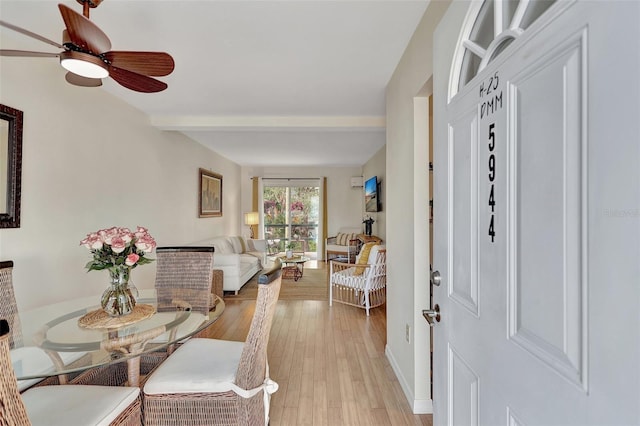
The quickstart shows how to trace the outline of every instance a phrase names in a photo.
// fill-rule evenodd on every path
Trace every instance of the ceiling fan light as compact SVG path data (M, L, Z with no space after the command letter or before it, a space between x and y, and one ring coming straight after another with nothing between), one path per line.
M105 64L101 59L92 55L86 53L73 51L62 52L60 56L60 64L68 71L81 76L89 78L105 78L109 76L109 73Z

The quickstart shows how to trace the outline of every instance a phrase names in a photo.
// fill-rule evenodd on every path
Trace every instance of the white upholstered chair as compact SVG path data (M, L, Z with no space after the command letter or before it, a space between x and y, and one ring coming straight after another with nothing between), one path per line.
M6 319L1 319L0 324L0 423L20 426L35 425L59 426L66 425L140 425L141 419L139 389L132 387L120 387L63 385L41 386L30 389L21 394L18 389L9 351L10 328Z
M262 272L258 279L258 294L253 318L246 341L240 342L203 338L191 339L182 345L148 377L143 389L143 412L145 425L179 425L188 420L189 424L206 425L255 425L268 423L270 394L277 390L277 384L270 379L267 360L267 348L271 326L281 285L281 263L277 259L271 268Z
M331 261L330 271L329 303L332 307L333 301L365 309L368 317L370 309L384 304L386 300L386 248L382 245L378 245L374 243L366 243L354 263L347 263ZM367 256L366 261L362 256Z

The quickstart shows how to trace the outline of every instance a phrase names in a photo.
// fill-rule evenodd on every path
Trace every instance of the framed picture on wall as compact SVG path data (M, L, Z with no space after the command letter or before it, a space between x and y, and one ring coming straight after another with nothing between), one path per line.
M201 168L199 170L199 217L217 217L222 216L222 206L223 200L222 195L222 175L217 174Z

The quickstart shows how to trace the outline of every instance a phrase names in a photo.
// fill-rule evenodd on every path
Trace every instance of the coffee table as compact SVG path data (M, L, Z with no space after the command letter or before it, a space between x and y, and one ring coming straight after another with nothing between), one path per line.
M294 281L298 281L303 276L304 268L304 263L310 260L310 257L300 256L295 256L288 258L285 256L279 256L280 259L283 265L282 270L282 277L286 279L294 279Z

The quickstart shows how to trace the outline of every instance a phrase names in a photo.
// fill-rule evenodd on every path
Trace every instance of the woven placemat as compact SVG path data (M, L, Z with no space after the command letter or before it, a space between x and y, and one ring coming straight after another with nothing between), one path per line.
M156 312L154 306L146 304L136 304L132 313L118 317L111 317L103 309L98 309L90 312L82 316L78 321L78 325L83 328L93 329L108 328L116 328L134 323L150 317Z

